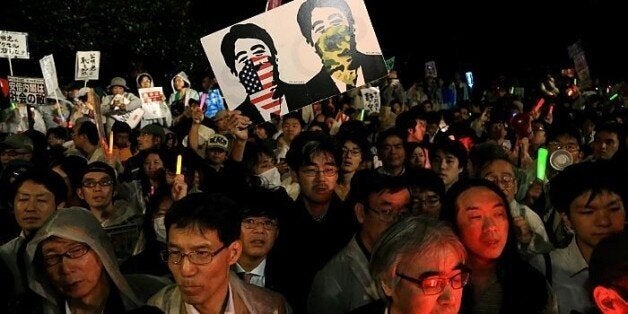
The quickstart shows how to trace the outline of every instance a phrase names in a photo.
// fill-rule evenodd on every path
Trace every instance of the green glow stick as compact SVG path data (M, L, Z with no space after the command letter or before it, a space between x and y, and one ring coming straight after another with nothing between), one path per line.
M364 121L365 109L361 109L360 114L359 112L358 120L360 121Z
M538 149L537 158L537 165L536 178L542 182L544 182L546 177L546 170L548 154L548 150L545 148L540 148Z
M618 93L614 93L616 94L613 94L610 98L611 101L616 99L618 97Z

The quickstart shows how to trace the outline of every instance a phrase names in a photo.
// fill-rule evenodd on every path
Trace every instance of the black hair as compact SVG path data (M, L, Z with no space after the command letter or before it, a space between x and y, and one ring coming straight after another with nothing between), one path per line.
M345 14L349 23L350 33L354 34L354 21L351 10L345 0L306 0L300 7L297 14L297 19L302 34L305 38L307 43L313 45L311 34L312 25L311 20L312 16L312 12L315 8L326 7L332 7L338 9Z
M339 135L337 133L336 140L341 153L342 153L342 147L345 143L350 141L355 144L360 148L361 152L361 158L363 162L368 161L372 159L372 153L370 149L371 146L365 136L360 136L354 133L346 133Z
M131 133L131 129L129 125L127 123L119 121L115 121L112 126L111 129L112 132L117 133Z
M81 181L81 183L84 177L87 173L98 172L104 173L108 175L111 179L113 182L114 189L117 185L117 178L116 173L113 167L112 167L106 163L101 161L96 161L86 165L86 166L80 177Z
M406 140L406 137L404 133L399 129L394 127L387 129L379 133L377 139L376 144L378 151L381 151L384 140L385 140L390 137L397 137L401 139L405 144Z
M277 51L272 38L267 31L255 24L248 23L246 24L237 24L231 27L228 33L223 37L221 45L221 52L226 64L233 74L237 74L235 67L235 42L239 39L244 38L259 39L267 45L273 57L277 55Z
M451 154L455 156L458 160L459 166L463 171L462 175L466 173L466 170L468 158L468 153L466 149L463 144L458 141L448 139L436 144L430 152L430 156L432 163L436 156L436 152L441 151L446 154Z
M67 141L69 137L69 134L66 128L60 127L55 127L47 130L46 134L46 138L50 137L50 135L54 135L56 138L61 139L65 141Z
M68 155L54 161L49 165L50 170L58 165L64 173L65 172L67 176L73 192L81 185L83 174L87 165L87 161L84 157L75 155Z
M356 172L351 181L351 186L348 199L350 204L360 203L368 205L368 200L370 195L376 193L386 190L388 190L394 193L408 188L407 179L405 176L392 176L381 174L374 170L367 169Z
M299 133L292 142L286 156L286 159L289 166L294 172L298 171L300 167L313 163L312 159L319 154L328 154L334 157L334 162L337 167L341 159L341 158L330 136L320 131L304 131Z
M558 212L570 214L570 206L573 200L587 192L592 191L587 203L588 205L597 195L604 191L618 194L623 200L626 196L625 188L628 183L620 174L614 163L603 160L592 162L584 162L575 164L568 167L551 179L550 184L550 201Z
M320 128L322 132L328 134L330 133L330 129L329 128L325 122L320 122L315 120L311 122L308 128L308 130L312 130L312 128L316 126Z
M300 124L301 128L305 128L306 124L301 115L298 111L293 111L295 112L291 112L281 117L282 124L285 120L290 119L296 119Z
M240 238L240 231L241 217L240 210L234 201L219 193L193 193L174 203L165 216L165 224L167 232L173 226L176 228L185 228L192 227L201 232L205 230L216 230L219 239L225 246L229 245Z
M99 140L99 136L98 131L96 126L93 122L89 121L84 121L79 124L77 131L76 129L76 135L85 135L90 143L90 144L94 145L98 145Z
M11 200L13 200L20 187L27 181L31 181L37 184L43 185L46 189L54 195L55 204L58 205L67 200L67 187L62 177L57 173L49 169L33 168L17 178L12 186L14 187Z

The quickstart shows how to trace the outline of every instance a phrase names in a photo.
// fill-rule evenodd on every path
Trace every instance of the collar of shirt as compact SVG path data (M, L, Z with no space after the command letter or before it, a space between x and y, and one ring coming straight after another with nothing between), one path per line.
M224 314L235 314L235 313L232 290L230 284L228 286L228 290L227 303L225 309ZM187 314L200 314L200 312L192 305L185 303L184 302L184 306Z
M561 262L560 264L564 266L566 271L570 277L574 277L583 271L588 269L588 265L581 253L579 248L577 244L576 237L574 237L568 246L563 252L560 256Z
M260 277L264 277L264 273L266 264L266 258L264 258L262 262L256 267L251 271L249 273ZM235 265L236 273L243 273L241 272L248 273L238 264L240 263L236 263Z

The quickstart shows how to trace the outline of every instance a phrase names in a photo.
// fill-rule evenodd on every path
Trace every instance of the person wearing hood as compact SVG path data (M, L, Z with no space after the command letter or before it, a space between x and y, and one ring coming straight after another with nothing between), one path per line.
M115 120L114 116L120 116L131 112L141 107L141 101L137 96L130 92L130 88L126 86L126 80L121 77L114 77L107 88L111 93L103 98L101 104L101 111L104 116L107 116L107 131L110 131Z
M46 99L46 105L40 106L38 111L40 111L46 127L46 129L49 129L61 126L63 127L67 127L67 121L69 121L71 113L73 109L72 103L65 98L60 90L57 90L56 92L48 95Z
M191 84L189 78L185 72L181 71L171 79L171 85L173 92L169 98L168 105L171 111L173 119L173 123L176 123L184 113L186 108L190 105L189 103L191 99L198 101L199 99L199 93L195 90L191 88Z
M35 235L26 247L26 259L28 270L28 283L33 292L41 297L41 313L75 313L79 312L100 313L122 313L141 307L148 296L163 287L167 282L160 278L143 275L137 275L125 277L119 271L112 244L96 218L89 212L81 208L74 207L58 210Z
M165 97L162 93L162 100L160 106L162 118L154 119L148 119L142 118L141 123L141 127L151 124L159 124L165 127L169 127L172 123L172 116L168 106L165 101ZM138 95L140 89L146 88L150 88L155 87L153 77L148 73L141 73L137 76L136 80L138 91Z

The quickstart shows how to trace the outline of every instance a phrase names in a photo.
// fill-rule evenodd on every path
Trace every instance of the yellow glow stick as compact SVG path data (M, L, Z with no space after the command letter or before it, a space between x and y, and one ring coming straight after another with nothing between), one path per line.
M182 164L182 156L180 153L177 157L176 172L177 175L181 174Z
M109 154L112 154L113 152L113 147L114 135L112 130L109 135L109 146L108 151L109 149Z

